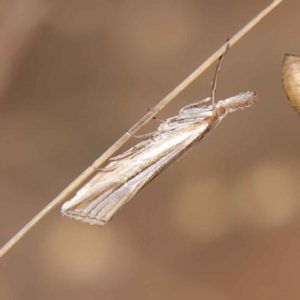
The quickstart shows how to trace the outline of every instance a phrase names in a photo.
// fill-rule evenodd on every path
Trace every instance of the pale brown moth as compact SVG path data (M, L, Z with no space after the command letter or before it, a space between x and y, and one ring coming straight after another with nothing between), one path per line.
M296 112L300 115L300 56L296 55L286 54L283 61L282 70L282 79L285 92L292 106Z
M156 131L147 135L149 138L136 145L120 155L110 158L111 162L89 181L86 185L81 188L73 198L62 206L62 214L71 218L94 225L104 226L116 213L123 206L140 190L148 183L176 161L184 154L202 139L229 113L241 109L250 107L257 99L256 92L245 92L221 101L215 104L215 98L218 76L225 53L220 57L212 83L211 96L201 101L189 105L182 108L177 116L172 117L161 123Z

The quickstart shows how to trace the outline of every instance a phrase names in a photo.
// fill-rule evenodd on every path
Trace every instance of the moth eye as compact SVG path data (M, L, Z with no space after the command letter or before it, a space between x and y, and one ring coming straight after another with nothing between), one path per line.
M216 112L219 117L221 117L225 115L226 113L226 109L224 107L220 106L216 108Z

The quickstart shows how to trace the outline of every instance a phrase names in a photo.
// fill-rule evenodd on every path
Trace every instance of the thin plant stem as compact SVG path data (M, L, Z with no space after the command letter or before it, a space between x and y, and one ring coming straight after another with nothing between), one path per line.
M284 0L276 0L264 9L245 26L239 31L227 42L222 46L201 65L164 98L141 119L106 151L89 167L80 175L64 190L51 202L30 221L14 236L0 249L0 258L5 254L29 232L41 219L73 193L105 162L139 129L147 123L161 110L177 96L181 92L186 88L201 74L210 66L226 51L228 43L232 46L238 41L268 14L278 5Z

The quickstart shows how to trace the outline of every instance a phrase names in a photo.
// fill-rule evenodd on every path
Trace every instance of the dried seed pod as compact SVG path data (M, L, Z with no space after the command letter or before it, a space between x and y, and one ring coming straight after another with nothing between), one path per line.
M300 115L300 56L296 55L286 54L283 61L282 70L282 79L284 88L287 96L292 106L299 115Z

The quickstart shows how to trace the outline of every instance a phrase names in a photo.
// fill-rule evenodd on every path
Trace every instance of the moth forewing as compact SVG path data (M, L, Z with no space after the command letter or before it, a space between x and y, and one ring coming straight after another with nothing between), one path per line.
M166 130L161 133L161 140L154 142L136 155L127 156L119 161L119 166L110 172L100 171L94 178L78 191L76 195L62 206L62 214L71 218L85 222L102 226L106 224L121 207L125 204L145 185L155 177L165 168L171 163L175 162L184 153L202 138L212 124L212 118L204 120L201 117L198 122L188 122L183 125L174 127L170 127L170 131ZM105 168L110 168L114 161Z

